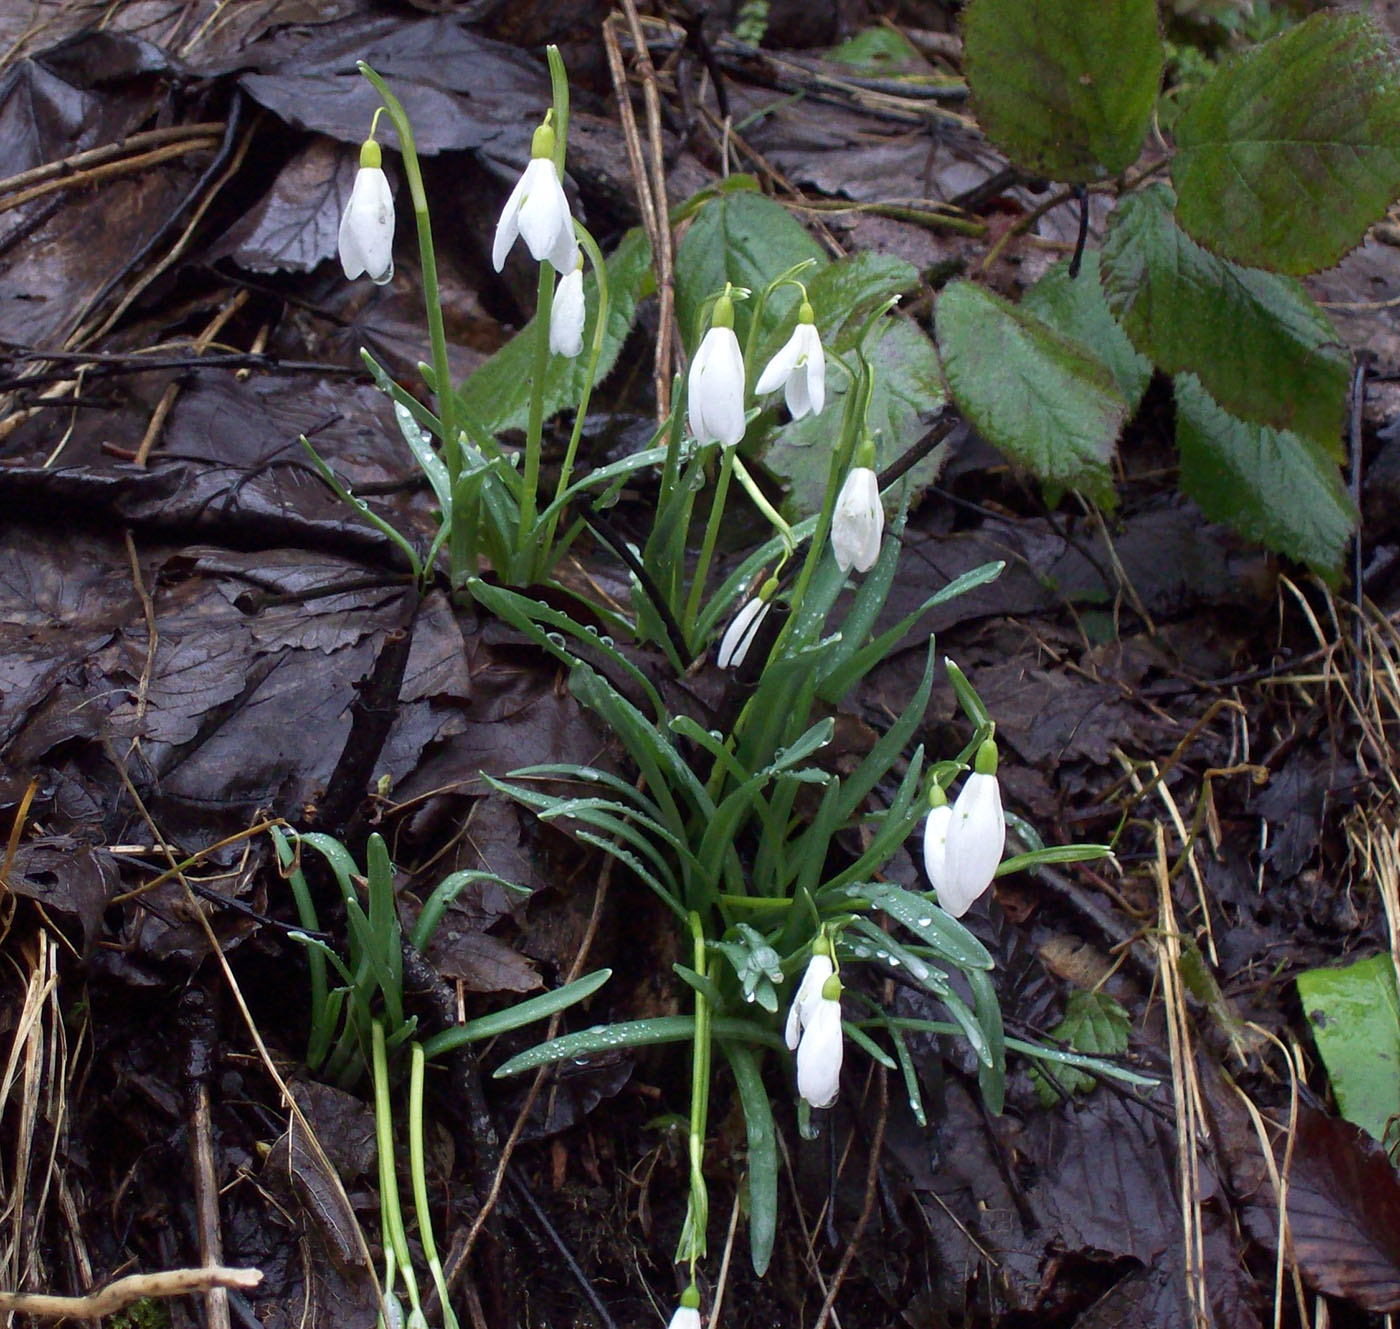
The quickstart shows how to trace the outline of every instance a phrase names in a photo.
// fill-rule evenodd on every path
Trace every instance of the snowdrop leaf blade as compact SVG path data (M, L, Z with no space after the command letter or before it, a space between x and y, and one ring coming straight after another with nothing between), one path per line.
M497 1036L567 1009L597 992L612 976L612 969L602 969L550 992L526 1000L504 1010L472 1020L424 1041L424 1051L428 1058L464 1044Z
M979 1066L979 1088L988 1110L995 1116L1001 1114L1005 1100L1005 1038L1000 1005L991 977L985 970L969 970L966 975L974 1000L974 1013L984 1033L990 1055L990 1063Z
M964 971L992 969L994 962L987 950L965 927L949 917L925 897L888 883L855 883L845 888L845 895L869 900L873 907L889 914L949 963Z
M597 1025L541 1043L509 1059L494 1072L493 1078L507 1078L566 1058L585 1057L595 1053L626 1048L687 1041L694 1037L695 1017L687 1015L658 1017L606 1025Z
M776 1236L778 1181L778 1159L775 1128L770 1102L757 1059L749 1047L723 1040L721 1044L733 1070L746 1125L748 1165L750 1250L754 1272L762 1278L771 1260Z

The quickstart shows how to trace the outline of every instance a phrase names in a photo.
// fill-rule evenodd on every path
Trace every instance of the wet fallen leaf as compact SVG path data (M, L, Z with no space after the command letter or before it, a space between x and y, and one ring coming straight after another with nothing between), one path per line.
M1287 1208L1295 1258L1306 1281L1322 1293L1347 1298L1368 1311L1391 1312L1400 1309L1400 1182L1382 1147L1356 1126L1303 1105L1300 1111L1288 1181Z

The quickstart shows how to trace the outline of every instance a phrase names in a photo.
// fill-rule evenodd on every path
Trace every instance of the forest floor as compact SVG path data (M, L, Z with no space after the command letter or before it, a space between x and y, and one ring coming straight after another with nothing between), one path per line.
M363 1248L379 1249L374 1119L365 1084L337 1089L306 1073L307 956L266 829L273 821L338 835L360 862L370 830L388 840L407 917L447 871L482 868L525 889L463 892L433 941L412 1007L430 1030L610 966L610 985L554 1026L672 1014L683 1000L673 920L631 877L493 790L484 779L542 762L625 765L553 661L517 632L437 588L421 598L382 536L342 507L304 462L300 434L399 528L431 536L431 497L358 353L365 345L405 384L422 383L422 289L401 214L398 275L382 289L342 279L335 235L374 101L353 63L367 58L408 103L425 158L454 374L465 378L526 321L534 295L528 264L489 268L495 217L550 93L542 44L560 42L575 86L570 191L606 252L639 218L638 189L593 4L150 0L115 7L70 2L0 8L0 808L3 812L0 1288L78 1296L122 1274L222 1264L260 1269L260 1285L228 1294L232 1324L371 1326L378 1308ZM1366 365L1352 446L1362 523L1353 576L1335 589L1209 523L1175 490L1169 397L1152 388L1122 448L1115 513L1046 498L982 442L963 436L913 511L887 613L892 622L960 572L998 558L1006 572L926 621L997 717L1006 804L1053 841L1114 841L1115 860L1004 878L965 920L991 953L1008 1031L1049 1038L1076 993L1107 993L1131 1016L1124 1060L1158 1087L1051 1086L1014 1062L1002 1116L983 1111L967 1049L929 1036L913 1046L930 1122L917 1124L898 1076L858 1068L817 1140L801 1140L774 1080L784 1168L776 1255L763 1281L748 1268L742 1177L744 1122L721 1075L711 1111L711 1246L725 1326L1066 1328L1381 1324L1374 1308L1400 1305L1400 1186L1384 1156L1339 1118L1294 979L1303 971L1400 951L1400 850L1393 754L1400 713L1400 249L1390 222L1310 288ZM861 6L774 5L761 56L711 29L648 21L661 119L649 129L635 41L617 26L646 154L657 148L673 205L730 170L752 172L834 254L868 250L909 260L924 277L903 314L927 327L937 284L963 271L1013 296L1071 249L1077 215L1066 205L1019 229L1038 202L988 146L822 53L875 19ZM516 1081L488 1074L530 1031L459 1059L431 1085L430 1173L442 1247L464 1325L662 1325L679 1291L671 1258L685 1207L688 1059L674 1048L613 1053ZM653 423L654 300L596 398L587 465L647 438ZM922 671L923 641L910 639L844 705L838 735L854 748L906 705ZM565 575L627 598L624 573L606 549L580 544ZM958 721L953 690L939 682L921 736L945 749ZM208 1298L189 1295L125 1323L207 1324ZM973 234L886 204L912 196L959 203ZM955 37L904 30L931 68L956 73ZM689 683L707 705L725 706L738 686L707 665ZM1289 1173L1292 1262L1279 1260L1279 1169ZM615 521L630 531L652 498L639 481L624 492ZM900 987L897 1010L927 1016L932 1000ZM723 134L716 79L737 129Z

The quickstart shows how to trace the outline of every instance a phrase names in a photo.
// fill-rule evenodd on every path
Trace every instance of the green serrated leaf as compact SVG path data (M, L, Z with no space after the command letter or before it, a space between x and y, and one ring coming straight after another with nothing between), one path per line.
M1400 1013L1394 964L1389 954L1381 954L1341 968L1314 969L1300 973L1296 980L1301 1002L1328 1073L1341 1114L1385 1144L1388 1128L1400 1114Z
M924 420L940 409L945 400L936 350L925 334L912 323L894 319L869 356L875 378L867 420L877 445L877 468L886 468L898 460L924 434ZM763 459L767 468L789 483L788 515L799 518L815 512L821 507L837 430L849 382L843 373L829 369L827 381L828 404L820 417L810 415L777 428ZM909 474L916 491L932 483L941 464L943 449L939 446Z
M1207 248L1243 264L1299 275L1329 267L1355 246L1400 190L1400 66L1386 37L1368 16L1321 13L1225 63L1177 121L1172 176L1178 195L1177 216L1184 230Z
M694 352L700 311L704 301L724 288L726 281L757 293L770 281L806 258L824 266L828 257L812 237L782 206L758 192L750 177L732 177L722 189L699 205L678 247L675 262L676 317L687 349ZM770 327L790 315L799 298L795 288L788 286L774 292L766 304L764 327ZM735 304L735 328L741 344L745 343L755 299Z
M1147 131L1160 82L1164 56L1154 0L1119 0L1107 5L1085 5L1082 0L971 0L963 13L964 64L976 114L984 131L1012 160L1034 174L1069 182L1086 182L1115 175L1136 159Z
M1077 1052L1093 1056L1117 1056L1126 1051L1131 1030L1131 1021L1126 1011L1114 998L1102 992L1078 991L1069 997L1064 1018L1051 1032L1051 1037L1067 1044ZM1093 1076L1071 1065L1046 1063L1032 1069L1032 1078L1042 1103L1048 1106L1058 1100L1059 1094L1049 1081L1053 1079L1067 1093L1087 1093L1096 1083Z
M1129 408L1107 367L1075 342L992 293L961 279L950 284L940 295L936 313L937 335L947 381L957 404L988 441L1047 483L1083 488L1106 506L1113 498L1109 461Z
M1134 414L1151 379L1152 363L1138 352L1109 308L1100 279L1100 256L1097 250L1085 250L1077 277L1069 277L1069 259L1056 264L1025 292L1020 307L1080 346L1092 358L1101 359L1111 372L1130 415Z
M459 397L488 430L494 433L525 427L529 408L534 348L534 319L477 369L459 389ZM644 232L639 228L628 232L607 260L609 305L606 333L598 365L599 381L609 373L635 320L638 305L651 282L650 251ZM589 355L571 358L550 356L544 395L545 418L578 401L586 380ZM598 307L596 279L590 269L584 280L587 316L584 345L591 345Z
M1102 281L1107 303L1137 347L1166 373L1193 372L1221 407L1245 419L1308 436L1332 454L1340 456L1340 436L1350 375L1350 353L1328 318L1295 279L1219 259L1188 238L1172 216L1173 195L1166 185L1155 185L1121 199L1114 213L1102 256Z
M1356 523L1356 512L1342 483L1336 463L1316 443L1299 435L1240 420L1221 409L1192 374L1176 378L1176 440L1181 456L1181 486L1212 519L1228 522L1244 535L1303 562L1333 581L1339 576L1344 550Z

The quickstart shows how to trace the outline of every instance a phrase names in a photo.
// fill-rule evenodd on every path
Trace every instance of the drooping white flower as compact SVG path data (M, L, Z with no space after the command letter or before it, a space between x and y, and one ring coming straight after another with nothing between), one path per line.
M771 606L771 601L760 594L747 601L734 616L722 637L718 651L717 662L721 669L737 668L742 665L765 617Z
M938 888L944 877L947 830L952 817L952 812L941 789L935 785L937 799L942 800L931 806L924 825L923 838L923 855L926 874L934 887Z
M942 907L955 918L960 917L991 885L1003 853L1005 841L1005 822L996 770L997 756L995 744L987 739L977 753L974 772L967 777L950 811L941 865L929 859L926 842L925 865Z
M701 1321L699 1308L700 1300L698 1288L692 1282L682 1294L679 1305L668 1324L668 1329L700 1329Z
M552 353L571 358L578 356L582 350L586 310L583 287L583 270L581 260L573 271L561 277L555 290L550 316L550 349Z
M359 168L339 226L338 251L346 279L352 280L366 273L376 285L384 285L392 279L394 268L392 253L395 219L392 193L382 166L382 153L378 144L371 138L362 145Z
M831 535L833 552L841 572L847 572L853 567L860 573L869 572L879 557L884 526L884 510L881 502L877 473L868 465L856 464L848 473L838 496L832 516Z
M766 366L755 387L755 393L761 396L783 387L788 408L794 420L802 418L808 414L820 415L825 403L825 356L814 320L811 305L804 300L800 308L798 322L790 338Z
M743 356L733 329L733 302L727 293L716 299L710 328L705 334L690 366L687 401L689 427L700 444L718 442L727 447L736 445L745 433L744 393L745 387Z
M823 951L815 951L811 957L790 1007L786 1023L785 1038L788 1048L795 1051L799 1046L804 1029L810 1022L816 1005L821 999L822 988L834 971L833 960Z
M549 261L560 273L570 273L578 264L578 249L571 213L553 157L555 137L553 127L544 123L535 132L532 147L532 158L507 200L498 222L493 243L492 260L496 272L502 271L508 252L518 236L523 236L533 258L538 262Z
M839 1092L843 1049L840 998L841 987L839 979L833 975L825 981L820 997L810 1010L797 1051L797 1084L800 1095L814 1108L827 1108L834 1102Z

